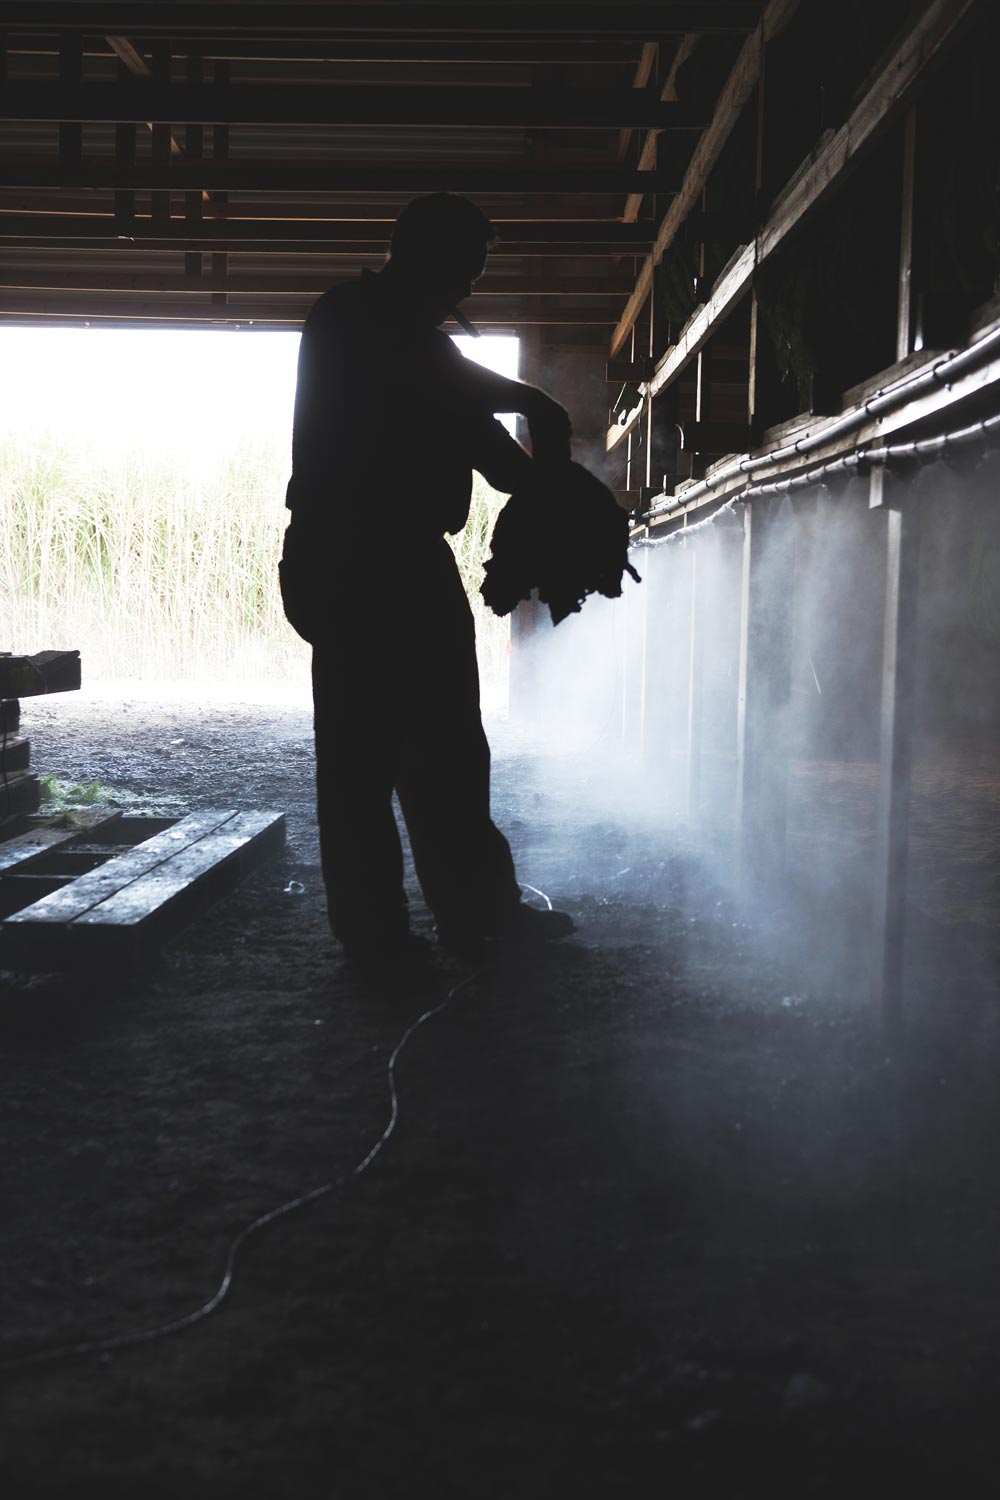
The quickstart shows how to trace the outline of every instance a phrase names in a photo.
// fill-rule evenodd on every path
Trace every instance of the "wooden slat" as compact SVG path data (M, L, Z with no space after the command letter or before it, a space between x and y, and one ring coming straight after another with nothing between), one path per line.
M610 353L612 357L622 349L652 288L654 270L688 215L697 205L708 179L759 78L767 40L782 30L797 8L798 0L770 0L757 28L745 43L719 97L712 119L697 144L680 188L660 226L653 249L640 271L633 294L611 340Z
M283 837L284 816L271 811L235 813L223 826L175 854L145 875L119 890L76 919L74 927L137 927L172 905L186 892L199 890L206 876L224 871L257 839L270 833L280 842Z
M645 136L637 164L640 173L649 173L651 180L649 184L640 183L627 199L623 217L626 222L635 222L638 218L644 194L659 191L654 184L657 161L657 133L652 131ZM660 91L660 99L664 102L677 102L676 82L679 69L693 53L698 41L697 35L689 34L682 38Z
M907 35L845 123L824 145L811 165L799 174L781 198L753 244L743 247L727 267L708 300L689 321L677 343L666 352L649 387L650 396L662 389L700 348L741 297L749 290L755 266L772 254L808 211L825 199L855 160L906 106L921 75L954 29L974 4L976 0L935 0ZM625 341L622 332L632 310L639 311L634 293L612 340L612 351ZM623 431L608 434L608 448L622 439ZM656 248L646 265L650 267L661 252ZM664 237L661 228L656 247ZM683 188L675 204L685 196Z
M404 198L431 191L449 190L481 198L503 194L619 195L637 191L667 194L678 190L679 174L623 167L610 168L597 164L592 168L552 166L496 167L469 162L436 163L427 167L385 164L362 166L321 161L307 163L277 159L245 160L235 163L210 158L174 160L164 169L148 158L122 168L107 158L86 158L71 173L43 158L0 161L0 188L31 188L146 191L166 188L239 192L317 192L347 194L397 194Z
M165 7L161 0L100 0L100 30L104 32L174 36L204 33L240 36L268 35L291 37L345 35L404 36L428 33L449 36L495 34L507 42L518 36L597 36L647 38L693 30L715 33L747 32L757 23L758 6L751 0L706 5L703 0L633 0L578 0L574 3L421 4L410 0L384 0L380 3L285 3L241 5L174 1ZM71 27L96 30L94 13L72 0L6 0L0 7L0 26L36 32Z
M350 245L359 254L363 245L383 251L389 242L392 221L286 221L279 219L230 219L193 226L180 217L164 224L156 224L147 216L135 217L129 249L141 248L143 243L170 247L212 245L240 247L244 242L260 242L266 247L282 243L288 252L288 241ZM538 254L542 246L555 245L564 256L576 253L566 247L591 244L621 253L639 252L651 243L651 232L646 226L588 220L551 222L525 221L506 222L499 254ZM119 245L112 216L0 214L0 239L63 240L104 240Z
M246 301L220 307L211 302L171 304L163 301L135 302L119 296L106 302L89 296L72 304L57 305L54 300L24 295L6 298L0 293L0 318L3 322L51 326L79 326L81 322L119 326L157 325L179 328L226 322L235 325L294 330L302 326L312 302L268 304ZM575 309L563 306L548 307L533 302L521 304L507 298L502 306L471 310L477 328L554 327L587 327L606 330L614 325L617 308L586 306ZM461 326L450 316L441 325L451 331L462 331Z
M79 651L47 651L28 656L0 656L0 697L8 699L28 697L80 689L81 681L81 668Z
M40 854L80 837L80 831L76 829L37 828L0 842L0 873L11 871Z
M68 87L46 82L9 82L0 98L0 118L10 121L102 122L288 125L502 127L568 129L616 129L626 124L647 129L682 130L702 129L705 113L677 103L665 103L643 91L622 89L419 87L405 85L387 89L352 86L335 89L306 84L169 84L138 80Z
M233 809L193 813L169 829L138 845L127 853L115 857L99 868L80 877L67 887L9 918L7 922L60 925L73 922L114 894L232 821L237 815Z
M235 295L316 297L332 286L358 279L355 273L326 272L320 267L315 273L199 275L152 273L117 273L111 270L67 271L56 269L39 270L34 266L10 267L0 264L0 289L49 292L83 290L112 293L154 293L168 295L202 295L220 290ZM550 279L508 276L492 278L488 274L473 286L472 302L487 303L491 298L549 296L620 298L628 295L631 285L616 274L599 277L554 276Z

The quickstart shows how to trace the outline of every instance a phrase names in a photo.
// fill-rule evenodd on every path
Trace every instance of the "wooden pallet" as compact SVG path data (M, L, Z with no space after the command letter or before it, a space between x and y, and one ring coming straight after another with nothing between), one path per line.
M284 843L284 815L272 811L244 812L227 809L197 812L179 820L107 816L71 830L35 827L0 845L0 966L36 970L93 969L112 964L132 968L151 958L165 940Z

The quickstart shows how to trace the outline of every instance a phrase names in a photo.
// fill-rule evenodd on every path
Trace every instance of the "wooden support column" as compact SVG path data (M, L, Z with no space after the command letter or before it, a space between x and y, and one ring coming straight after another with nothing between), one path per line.
M884 510L886 518L886 560L881 687L879 780L873 898L872 1003L883 1024L892 1031L901 1021L915 684L915 643L921 519L916 501L900 504L902 486L880 470L875 470L871 504Z
M688 819L693 822L698 818L701 804L703 648L704 644L703 613L700 596L703 591L699 578L699 549L697 541L691 539L684 544L688 554L689 584L688 616L689 622L687 676L686 808Z
M912 284L914 245L914 200L917 120L916 107L911 107L904 120L898 299L896 357L900 362L917 348L914 313L915 303Z
M788 769L787 709L790 697L793 611L794 533L790 502L756 500L743 506L743 550L741 576L737 738L737 789L736 808L737 876L743 896L770 894L783 880L785 867Z

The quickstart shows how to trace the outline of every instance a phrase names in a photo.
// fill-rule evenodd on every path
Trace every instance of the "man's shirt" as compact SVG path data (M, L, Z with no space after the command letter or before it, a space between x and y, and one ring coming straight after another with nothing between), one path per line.
M418 326L388 280L366 271L358 281L330 290L319 299L308 316L301 339L293 425L293 475L287 500L297 527L301 525L317 543L340 547L358 545L371 534L372 511L399 542L424 540L459 531L467 520L474 467L500 488L512 489L527 457L487 407L474 379L475 369L443 331Z

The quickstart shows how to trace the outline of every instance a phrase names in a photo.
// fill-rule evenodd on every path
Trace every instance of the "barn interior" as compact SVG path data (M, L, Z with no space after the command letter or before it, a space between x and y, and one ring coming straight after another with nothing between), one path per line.
M370 0L0 0L0 326L297 331L320 293L383 264L395 215L415 195L465 193L496 225L500 238L461 312L478 330L519 337L522 375L567 406L577 459L605 480L628 518L635 582L555 626L537 599L511 617L509 713L490 718L494 805L530 899L570 911L578 932L552 949L471 966L446 955L403 985L370 984L344 964L326 927L313 798L310 704L77 703L73 641L34 641L31 656L0 656L4 804L0 848L5 1223L0 1231L5 1491L12 1496L654 1496L979 1494L996 1468L1000 1221L993 1160L1000 1060L1000 537L1000 148L996 12L987 0L538 0ZM68 824L38 813L37 772L58 766L127 800ZM372 553L392 543L377 496L407 455L372 453ZM117 859L130 860L129 890L104 920L92 895ZM190 870L165 904L161 863L179 838ZM156 888L141 932L132 882ZM415 927L432 931L408 864Z

